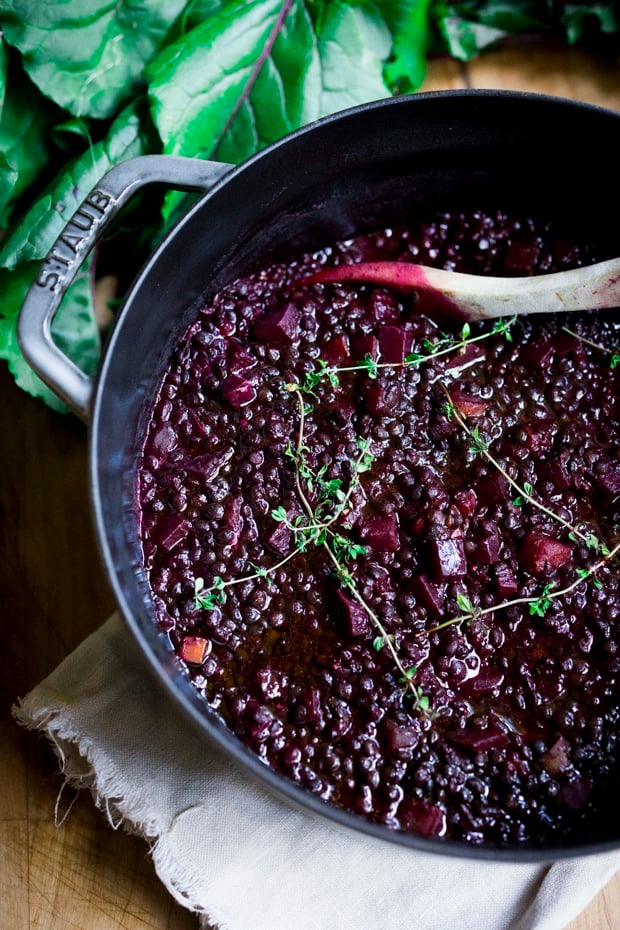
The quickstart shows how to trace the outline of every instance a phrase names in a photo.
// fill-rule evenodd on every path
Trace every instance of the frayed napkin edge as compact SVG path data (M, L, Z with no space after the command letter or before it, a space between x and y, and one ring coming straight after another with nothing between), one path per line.
M113 830L121 830L144 840L158 878L176 901L198 918L202 930L228 930L225 919L213 911L209 911L195 902L195 894L188 885L187 871L170 852L164 850L155 822L147 817L141 820L140 813L145 806L141 788L119 792L116 772L104 753L74 728L66 708L59 706L39 707L31 694L15 702L11 709L12 715L18 724L47 738L58 760L60 773L63 779L55 802L54 819L56 826L61 827L70 813L77 796L69 804L64 813L60 816L60 804L65 790L68 786L77 792L88 790L95 806L104 816L107 823ZM132 815L128 817L124 807L132 808Z

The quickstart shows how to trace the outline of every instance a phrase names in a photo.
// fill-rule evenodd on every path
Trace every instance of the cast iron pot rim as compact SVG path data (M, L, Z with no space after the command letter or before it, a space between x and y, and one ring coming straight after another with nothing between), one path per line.
M619 848L620 839L594 842L570 846L503 846L471 845L460 841L431 838L391 829L384 824L374 822L323 800L265 764L227 728L214 711L210 709L178 665L174 678L167 672L164 663L170 668L174 658L151 616L137 617L129 605L108 543L103 512L97 451L102 407L105 403L105 384L116 342L121 336L123 315L172 238L183 234L186 225L212 195L280 147L314 132L322 126L377 109L425 104L462 98L474 101L496 98L573 112L579 110L620 118L620 113L596 104L527 91L483 89L456 89L431 91L382 99L348 108L321 118L286 135L232 169L202 196L156 248L131 286L108 344L96 381L89 434L90 501L95 523L97 543L120 614L139 648L140 654L166 693L201 733L247 774L256 775L260 784L280 800L324 819L326 827L331 823L379 841L408 849L472 860L484 860L515 863L540 863L606 852Z

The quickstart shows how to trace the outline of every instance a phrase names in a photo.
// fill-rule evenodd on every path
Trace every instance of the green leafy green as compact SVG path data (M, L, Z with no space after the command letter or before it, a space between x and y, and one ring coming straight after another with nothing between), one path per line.
M55 0L0 0L0 351L22 387L58 406L23 363L15 337L15 320L36 261L43 258L77 205L111 165L138 154L161 151L238 163L294 129L337 110L396 93L415 92L425 77L428 55L439 53L465 61L510 35L525 34L619 51L620 39L617 4L613 2L556 4L548 0L237 0ZM156 216L150 199L147 221L139 215L138 204L126 211L102 250L103 255L129 241L131 251L149 251L188 203L187 196L171 193L163 200L162 216ZM87 276L73 287L54 329L65 350L81 367L91 367L98 352L89 297L84 298ZM367 359L368 375L376 374L376 363Z
M74 115L88 115L100 118L112 117L139 85L143 68L160 46L172 24L185 6L184 0L59 0L53 3L42 3L38 0L3 0L0 22L6 41L22 53L24 66L31 78L47 96Z
M62 170L49 187L33 204L13 229L0 251L0 267L12 269L19 265L32 260L44 258L53 243L75 210L101 177L112 165L143 153L144 143L141 122L137 106L132 104L119 115L112 125L106 138L85 152L71 164Z
M432 9L433 24L439 36L438 46L454 58L466 61L503 39L518 35L527 35L563 40L573 45L585 39L613 36L618 47L619 14L615 2L559 4L537 0L460 0L452 2L436 0Z
M381 4L381 10L393 37L392 48L384 68L384 77L393 92L401 94L415 91L424 81L427 68L427 54L431 44L431 21L428 13L433 0L387 0Z
M8 50L0 38L0 229L6 229L15 203L20 196L37 181L48 163L50 148L46 134L50 124L60 111L53 107L23 73L20 62L8 54ZM3 180L9 184L3 189Z

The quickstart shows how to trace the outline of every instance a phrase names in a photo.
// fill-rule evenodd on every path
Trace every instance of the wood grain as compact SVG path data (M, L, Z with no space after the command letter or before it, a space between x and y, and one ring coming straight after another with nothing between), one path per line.
M10 705L39 681L108 616L114 605L96 551L91 524L86 475L86 430L74 419L57 415L16 388L4 365L0 368L0 410L3 416L0 437L0 582L4 647L0 694L0 930L192 930L197 920L174 902L157 879L143 841L111 829L86 795L78 798L62 828L54 826L54 809L60 784L56 761L45 741L18 728L10 716ZM425 90L470 86L535 90L576 98L620 109L620 62L602 62L575 50L510 50L486 55L467 67L445 60L431 64ZM567 930L616 930L620 923L620 879L618 875Z

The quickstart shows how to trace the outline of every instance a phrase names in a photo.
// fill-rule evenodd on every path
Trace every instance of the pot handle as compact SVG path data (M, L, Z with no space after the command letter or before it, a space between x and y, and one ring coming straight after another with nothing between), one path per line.
M146 155L130 159L115 166L106 173L71 218L45 258L36 279L28 291L19 316L17 332L19 345L28 363L39 376L81 419L88 421L95 380L83 372L54 344L51 332L52 322L66 292L83 262L109 224L134 194L147 185L162 184L178 190L203 191L210 189L233 166L226 164L178 156Z

